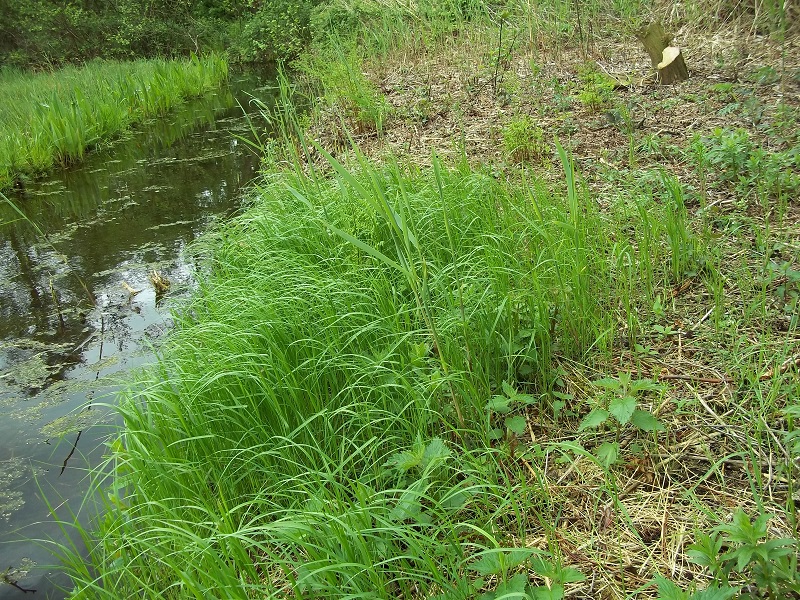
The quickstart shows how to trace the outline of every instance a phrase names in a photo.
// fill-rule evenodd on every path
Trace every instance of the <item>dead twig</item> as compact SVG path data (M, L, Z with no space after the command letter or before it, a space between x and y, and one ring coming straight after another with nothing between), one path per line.
M670 374L659 375L658 380L677 380L715 384L730 384L734 383L734 380L730 378L713 378L690 375Z

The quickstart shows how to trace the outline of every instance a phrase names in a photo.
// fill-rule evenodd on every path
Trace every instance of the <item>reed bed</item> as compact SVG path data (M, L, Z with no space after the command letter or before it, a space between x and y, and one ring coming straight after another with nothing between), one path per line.
M227 77L227 64L220 56L211 55L183 60L145 60L129 62L95 61L80 67L69 67L50 73L31 74L8 70L0 71L0 189L9 188L18 178L44 172L56 165L64 166L81 159L87 151L101 142L113 137L133 124L147 118L162 115L188 98L202 94L219 86Z

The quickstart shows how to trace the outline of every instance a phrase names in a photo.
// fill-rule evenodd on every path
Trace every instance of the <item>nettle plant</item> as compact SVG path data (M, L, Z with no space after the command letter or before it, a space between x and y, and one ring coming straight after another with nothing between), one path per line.
M691 561L705 567L714 581L704 590L689 592L681 590L676 584L660 577L656 577L660 600L724 600L735 597L743 599L768 598L796 598L800 590L800 576L797 569L797 539L769 539L768 524L773 515L761 513L753 521L742 509L738 509L730 522L718 526L710 534L700 533L696 542L689 547L687 555ZM734 578L748 583L743 586L733 586L730 581Z
M504 381L502 385L503 394L496 395L489 399L486 405L487 415L490 421L489 436L491 440L508 439L513 439L513 435L523 435L527 428L527 420L522 416L508 414L518 410L523 410L537 402L536 397L516 391L508 382ZM500 427L499 417L503 416L502 427Z
M580 423L579 430L596 429L610 422L616 429L615 441L603 443L597 450L597 458L607 467L616 462L619 451L619 440L623 428L629 426L635 427L646 432L664 431L664 426L650 411L640 407L641 396L646 392L662 392L664 387L651 379L633 379L630 372L620 372L616 378L602 378L592 383L603 391L596 399L597 406L586 415Z

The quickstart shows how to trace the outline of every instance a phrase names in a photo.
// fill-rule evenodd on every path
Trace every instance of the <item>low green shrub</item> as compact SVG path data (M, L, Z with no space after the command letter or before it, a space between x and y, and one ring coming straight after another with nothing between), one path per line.
M267 0L260 4L258 11L247 20L238 39L234 44L234 52L240 61L264 63L293 60L306 47L311 38L310 20L314 7L318 4L318 0Z
M791 598L800 593L800 576L797 570L797 539L770 539L767 526L772 516L768 514L760 514L753 520L740 508L733 514L731 522L721 524L710 534L700 533L696 542L689 547L688 554L690 560L705 567L713 579L712 585L700 591L688 592L681 591L675 584L663 578L656 579L661 600L705 600L734 598Z
M546 154L549 147L544 140L544 134L542 128L536 125L530 116L523 116L512 120L503 130L503 141L506 152L514 162L529 162L541 160Z
M709 135L696 137L693 142L695 163L699 169L706 171L711 170L719 181L734 188L743 200L753 193L768 198L786 197L797 193L800 189L800 145L781 151L770 151L759 146L752 141L748 132L742 129L733 130L717 128Z
M374 0L332 0L319 5L311 12L310 25L313 39L317 41L323 41L333 36L348 39L353 39L369 29L369 24L378 22L388 17L400 20L403 15L402 8L393 6L387 7L378 3Z

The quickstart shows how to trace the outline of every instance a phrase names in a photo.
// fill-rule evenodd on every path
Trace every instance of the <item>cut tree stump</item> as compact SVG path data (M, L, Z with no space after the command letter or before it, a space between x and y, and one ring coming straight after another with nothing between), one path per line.
M671 35L667 34L660 23L652 23L644 30L639 32L637 36L650 56L653 67L658 74L659 81L663 86L690 78L680 49L670 45Z

